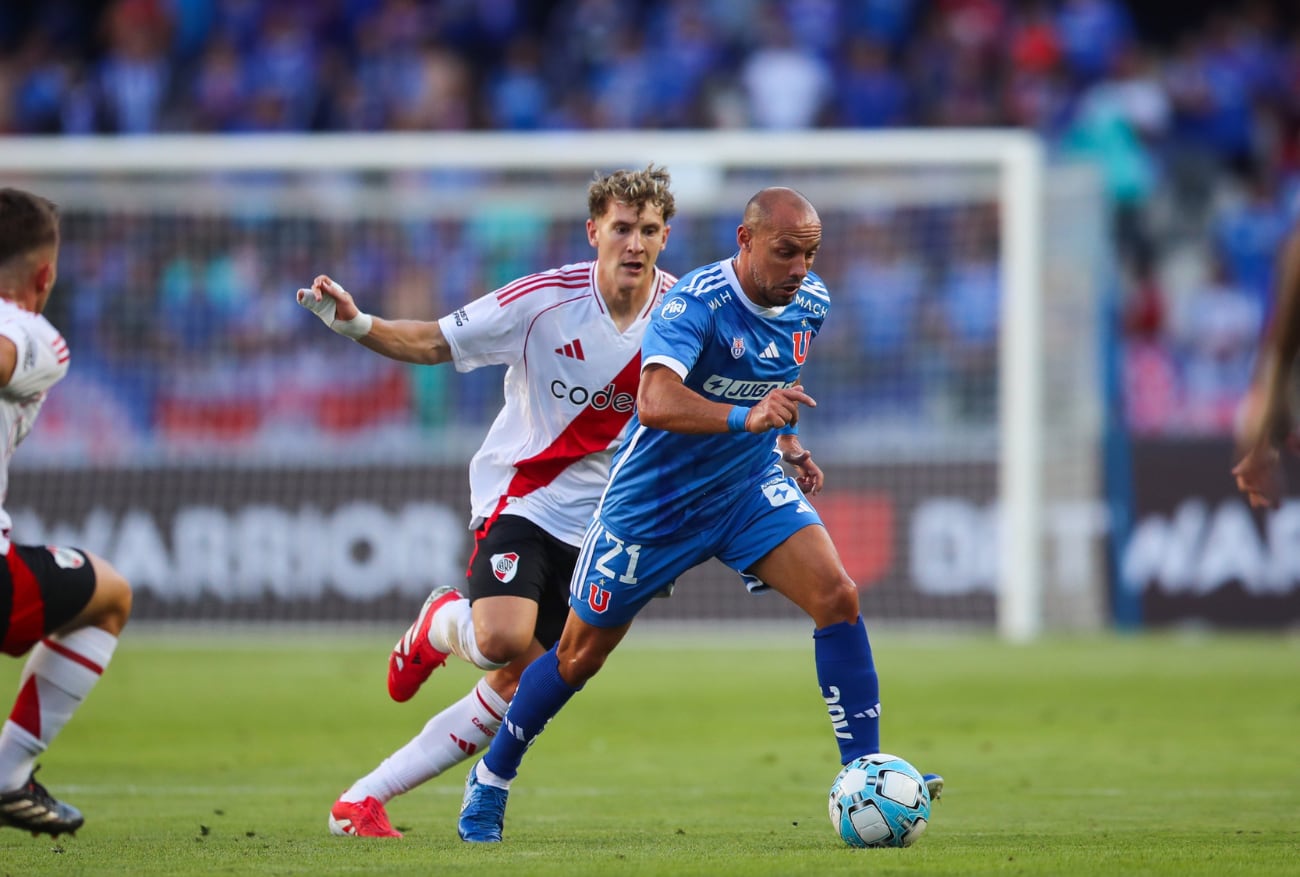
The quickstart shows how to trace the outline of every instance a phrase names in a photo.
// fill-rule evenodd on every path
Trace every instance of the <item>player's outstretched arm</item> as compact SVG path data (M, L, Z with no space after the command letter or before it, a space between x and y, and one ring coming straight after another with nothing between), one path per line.
M816 406L816 402L798 386L773 390L751 409L709 400L684 385L679 375L667 367L659 364L649 364L642 372L637 399L637 417L643 425L672 432L696 434L739 432L761 433L787 425L798 418L798 405Z
M354 339L368 348L395 360L417 364L437 364L451 360L450 347L437 321L387 320L364 313L357 306L350 293L327 275L318 275L311 287L297 290L297 303L313 312L334 331Z

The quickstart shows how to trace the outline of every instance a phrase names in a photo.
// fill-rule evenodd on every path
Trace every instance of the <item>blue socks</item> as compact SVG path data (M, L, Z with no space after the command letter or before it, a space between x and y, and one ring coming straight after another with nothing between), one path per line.
M843 763L863 755L880 751L879 720L880 716L879 683L865 627L860 616L854 623L841 622L814 631L814 652L817 674ZM501 727L483 759L485 768L504 780L514 780L527 749L576 692L560 675L557 655L554 646L525 670Z
M557 714L578 689L573 688L559 675L557 650L553 647L524 670L515 696L509 706L500 729L492 741L482 761L489 771L506 780L514 780L527 749L542 731L551 718Z
M859 756L880 752L879 721L880 717L879 682L864 624L860 616L853 623L841 622L814 631L814 654L818 678L844 765Z

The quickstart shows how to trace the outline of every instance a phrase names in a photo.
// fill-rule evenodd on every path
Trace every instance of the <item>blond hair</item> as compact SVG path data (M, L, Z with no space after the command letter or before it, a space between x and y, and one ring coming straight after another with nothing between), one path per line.
M622 169L603 176L597 173L588 189L589 214L593 220L597 220L604 215L613 202L619 202L632 206L640 212L649 204L659 209L665 224L670 221L676 210L674 197L670 189L671 178L666 169L650 164L644 170L634 171Z

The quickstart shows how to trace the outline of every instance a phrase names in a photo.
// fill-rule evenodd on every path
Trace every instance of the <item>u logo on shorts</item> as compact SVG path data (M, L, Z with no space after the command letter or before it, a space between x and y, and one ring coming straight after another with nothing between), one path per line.
M598 614L602 614L608 609L611 598L611 591L593 584L589 584L588 589L587 602L592 611Z

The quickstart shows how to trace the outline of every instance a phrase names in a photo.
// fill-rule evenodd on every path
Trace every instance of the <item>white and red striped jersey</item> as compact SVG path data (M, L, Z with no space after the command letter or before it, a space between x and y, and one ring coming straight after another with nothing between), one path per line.
M641 341L657 304L677 278L656 268L651 295L634 322L622 333L616 328L595 283L596 262L588 261L525 276L443 317L438 323L448 340L456 369L464 373L485 365L508 365L504 380L504 404L469 467L471 503L475 524L501 513L522 515L565 543L578 546L606 482L611 458L634 408L639 379Z
M11 519L3 507L7 492L9 463L16 448L30 432L50 388L68 372L69 353L66 343L57 330L42 316L20 308L9 301L0 299L0 334L12 341L17 353L15 368L7 385L0 389L0 427L3 431L3 457L0 463L0 554L7 553L10 547L9 534Z

